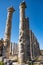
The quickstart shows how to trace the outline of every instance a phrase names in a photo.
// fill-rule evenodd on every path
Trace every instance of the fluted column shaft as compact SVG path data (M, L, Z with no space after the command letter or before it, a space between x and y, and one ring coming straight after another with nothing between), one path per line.
M4 38L4 46L9 45L11 36L11 32L12 22L12 15L14 10L13 7L11 7L8 9L8 13L6 23L5 33ZM9 42L9 43L8 44L8 42Z
M8 56L10 55L6 55L8 54L10 53L10 45L11 33L12 21L12 15L14 11L14 9L15 8L12 7L8 8L8 13L6 23L5 33L4 38L4 45L6 49L5 53L7 54L5 55Z
M20 18L19 31L19 39L18 46L19 50L18 55L18 59L19 63L25 62L24 61L24 53L23 48L24 50L23 38L23 30L24 32L23 27L24 29L23 25L24 26L25 14L25 9L26 7L25 2L23 2L21 3L19 9L20 7ZM22 40L21 38L22 36Z

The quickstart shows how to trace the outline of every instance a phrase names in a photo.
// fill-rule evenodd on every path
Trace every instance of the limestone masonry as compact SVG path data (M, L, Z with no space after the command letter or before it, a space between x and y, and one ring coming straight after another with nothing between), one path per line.
M20 11L20 16L19 29L19 33L18 44L14 43L12 43L10 39L11 39L11 32L12 22L12 18L13 12L16 10L12 7L8 8L8 13L6 22L6 26L5 30L4 39L1 39L0 42L0 56L6 57L7 59L14 60L15 62L15 59L18 63L24 65L22 63L28 64L30 62L28 61L34 60L41 54L38 40L37 39L32 31L31 29L30 31L29 23L29 19L25 14L25 10L27 7L25 2L23 0L22 4L21 2L19 7Z

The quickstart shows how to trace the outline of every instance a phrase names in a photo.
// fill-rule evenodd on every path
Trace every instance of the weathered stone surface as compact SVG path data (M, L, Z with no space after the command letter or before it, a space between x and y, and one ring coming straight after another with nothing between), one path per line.
M30 30L30 49L31 59L35 59L40 55L40 51L39 44L33 32Z
M8 12L6 24L5 32L4 43L4 47L2 43L3 43L0 39L0 55L2 55L2 51L3 51L3 57L7 57L3 60L6 60L3 62L7 63L8 62L8 65L10 63L8 60L12 60L11 61L13 60L15 62L12 62L13 65L30 65L27 63L30 63L30 61L33 61L37 59L37 58L40 54L39 42L37 40L33 32L30 30L29 25L29 21L28 17L25 17L25 13L26 3L24 2L23 1L20 5L20 19L19 32L19 36L18 45L14 44L10 44L11 33L12 21L12 15L14 11L14 8L12 7L8 8ZM42 60L43 57L39 57L39 60L41 58ZM10 59L7 60L7 58L8 58ZM34 64L36 63L37 64L35 61ZM39 65L40 63L40 62L38 63ZM11 48L10 49L10 47L11 47ZM3 49L4 50L2 50L2 49ZM2 59L2 58L1 57L1 59ZM42 63L43 62L41 62L41 63Z
M22 2L20 5L20 19L19 32L19 36L18 49L19 49L18 52L18 59L19 63L25 62L29 61L30 52L29 49L30 51L29 46L30 48L29 43L29 37L28 33L29 29L29 25L28 20L29 22L28 18L25 17L25 10L26 6L25 2Z
M0 58L0 61L4 60L3 59L2 55Z
M27 64L22 63L20 64L16 62L13 62L12 65L29 65Z
M3 43L3 39L1 39L0 42L0 56L4 55L3 54L3 45L4 47Z
M11 7L9 8L8 9L8 13L6 23L5 34L4 41L4 45L6 48L6 52L5 53L7 54L4 54L8 57L10 53L10 43L11 33L12 21L12 15L14 11L14 9L15 8Z

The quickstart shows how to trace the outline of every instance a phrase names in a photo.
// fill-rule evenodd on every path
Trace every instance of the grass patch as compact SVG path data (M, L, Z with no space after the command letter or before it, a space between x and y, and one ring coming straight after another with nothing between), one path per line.
M4 62L0 61L0 65L4 65Z

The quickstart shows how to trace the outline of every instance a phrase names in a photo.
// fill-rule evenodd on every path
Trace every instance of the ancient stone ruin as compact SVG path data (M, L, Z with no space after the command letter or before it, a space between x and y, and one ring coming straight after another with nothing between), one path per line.
M27 7L25 2L21 2L23 3L20 3L19 10L20 8L20 20L19 29L19 33L18 44L13 44L15 45L12 44L10 38L11 38L11 34L12 20L12 15L15 10L13 7L8 8L8 13L6 23L5 33L4 36L5 36L3 40L4 41L0 40L0 56L3 56L9 59L11 56L12 58L16 56L16 59L19 64L24 63L28 64L27 63L31 60L34 60L41 54L40 51L39 43L37 39L32 31L31 29L30 31L29 23L29 19L30 18L26 17L25 12L25 10ZM10 58L10 60L11 60L11 59Z

